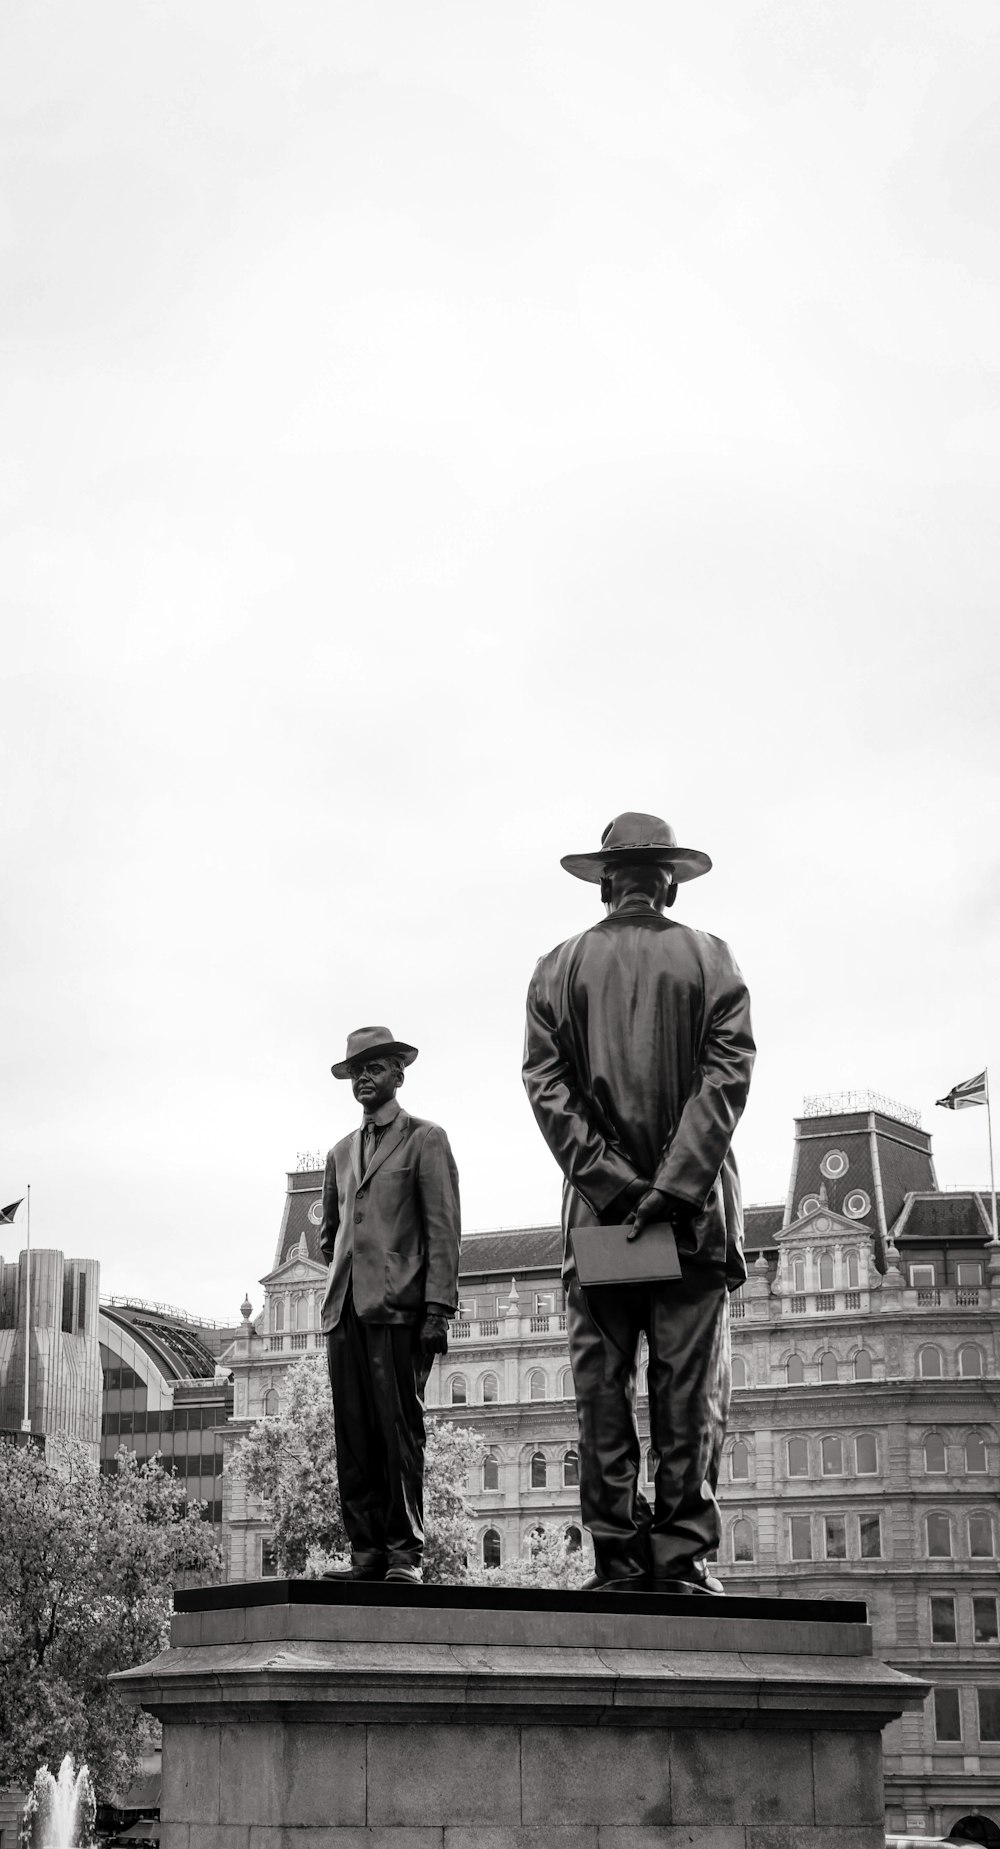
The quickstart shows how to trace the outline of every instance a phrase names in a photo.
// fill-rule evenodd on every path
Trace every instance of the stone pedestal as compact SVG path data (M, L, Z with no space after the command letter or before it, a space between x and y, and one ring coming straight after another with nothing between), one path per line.
M125 1698L163 1721L162 1849L682 1849L885 1849L880 1728L926 1696L925 1686L874 1661L864 1607L855 1603L499 1592L455 1588L347 1587L316 1581L271 1581L179 1593L169 1649L153 1662L117 1678Z

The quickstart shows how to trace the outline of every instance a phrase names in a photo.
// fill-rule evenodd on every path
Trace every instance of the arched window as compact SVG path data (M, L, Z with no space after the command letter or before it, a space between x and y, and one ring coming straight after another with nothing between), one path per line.
M464 1376L457 1374L452 1377L450 1384L450 1403L454 1406L467 1405L467 1384Z
M788 1474L791 1477L808 1476L808 1449L805 1437L790 1437L787 1442L787 1452Z
M878 1469L877 1440L873 1433L862 1433L855 1439L855 1467L858 1475L877 1475Z
M976 1345L964 1345L959 1352L959 1371L961 1376L976 1378L983 1377L983 1359L981 1350Z
M804 1384L804 1365L801 1355L793 1354L787 1358L785 1366L787 1384Z
M835 1282L834 1262L833 1253L825 1252L820 1255L819 1264L819 1286L821 1291L833 1291Z
M570 1368L564 1368L561 1372L559 1382L559 1399L573 1399L574 1395L572 1372Z
M582 1546L582 1534L580 1528L574 1524L570 1524L565 1531L566 1549L568 1553L580 1552Z
M278 1333L282 1332L284 1328L284 1300L280 1297L272 1300L271 1309L271 1327L273 1332Z
M967 1472L977 1474L986 1472L988 1467L986 1444L982 1434L977 1432L967 1435L965 1446L965 1467Z
M740 1518L732 1526L732 1552L734 1562L753 1562L755 1556L753 1526L747 1518Z
M492 1453L487 1455L483 1461L482 1471L483 1491L497 1491L499 1487L499 1459Z
M746 1363L742 1356L735 1355L732 1360L732 1387L738 1389L745 1389L748 1383Z
M934 1345L926 1345L919 1351L918 1360L918 1370L921 1378L930 1379L937 1379L943 1376L943 1363L941 1351Z
M844 1254L844 1260L846 1283L848 1289L855 1290L859 1289L859 1261L858 1252L854 1249L848 1249Z
M541 1452L537 1452L531 1456L530 1467L530 1488L535 1489L545 1489L547 1485L547 1462L545 1457Z
M497 1377L491 1373L487 1373L482 1379L482 1403L487 1404L493 1404L499 1402L499 1383Z
M574 1450L569 1450L563 1457L563 1487L568 1488L575 1488L579 1486L579 1460L578 1453Z
M821 1447L822 1471L824 1475L839 1475L843 1473L842 1442L839 1435L830 1435L823 1438Z
M653 1484L655 1480L656 1471L658 1464L658 1456L652 1449L646 1453L645 1464L645 1480L647 1484Z
M500 1567L502 1557L501 1540L499 1532L491 1528L484 1533L482 1541L482 1556L484 1566L488 1568Z
M730 1456L730 1476L732 1481L744 1481L749 1479L749 1448L745 1441L739 1439L733 1444Z
M272 1388L265 1393L263 1405L263 1416L267 1418L277 1417L279 1410L279 1396L276 1389Z
M988 1513L982 1512L970 1514L968 1523L969 1535L969 1553L972 1558L993 1558L994 1550L992 1520Z
M800 1253L792 1256L791 1263L792 1285L793 1291L797 1294L803 1294L806 1289L806 1271L805 1258Z
M925 1438L923 1445L923 1459L925 1472L929 1474L943 1474L946 1470L946 1449L944 1439L940 1433L930 1433Z
M939 1513L928 1514L926 1519L927 1553L929 1558L951 1558L952 1554L951 1525L949 1516Z
M853 1366L854 1380L859 1381L870 1381L872 1377L872 1362L870 1353L866 1349L862 1349L855 1355Z
M300 1331L307 1326L306 1309L306 1299L303 1293L296 1293L293 1297L291 1303L291 1312L290 1327L296 1331Z
M821 1358L820 1371L820 1380L825 1383L836 1382L838 1378L838 1365L836 1355L831 1351L825 1351Z
M547 1399L547 1386L545 1374L540 1370L535 1370L530 1374L528 1379L529 1399L534 1402L543 1401Z

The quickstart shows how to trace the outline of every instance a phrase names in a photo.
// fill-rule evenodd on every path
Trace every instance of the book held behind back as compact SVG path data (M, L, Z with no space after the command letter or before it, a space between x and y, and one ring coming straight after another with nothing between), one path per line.
M583 1288L607 1285L635 1285L680 1278L681 1270L673 1229L667 1222L647 1225L636 1240L628 1241L631 1224L608 1226L580 1226L572 1229L571 1238L578 1277Z

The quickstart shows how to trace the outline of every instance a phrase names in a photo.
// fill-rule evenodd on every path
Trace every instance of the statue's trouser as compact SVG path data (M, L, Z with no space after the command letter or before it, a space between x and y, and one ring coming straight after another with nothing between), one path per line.
M326 1338L333 1400L338 1476L342 1510L354 1565L370 1572L385 1566L420 1565L423 1551L423 1472L425 1437L423 1395L428 1369L423 1365L412 1326L361 1323L349 1290L338 1325Z
M691 1268L683 1279L651 1285L583 1290L571 1269L567 1282L567 1326L580 1428L580 1493L582 1518L593 1539L597 1569L610 1578L652 1573L658 1579L684 1577L693 1563L717 1549L722 1531L716 1491L729 1401L730 1365L727 1290L718 1274ZM648 1390L651 1448L657 1455L653 1509L639 1489L640 1447L634 1412L635 1355L643 1330L649 1343Z

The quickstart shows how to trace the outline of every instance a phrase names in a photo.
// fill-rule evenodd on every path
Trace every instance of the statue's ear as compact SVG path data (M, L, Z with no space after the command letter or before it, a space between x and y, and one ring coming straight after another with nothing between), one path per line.
M672 908L677 895L678 886L676 880L671 880L666 893L665 902L666 909Z

